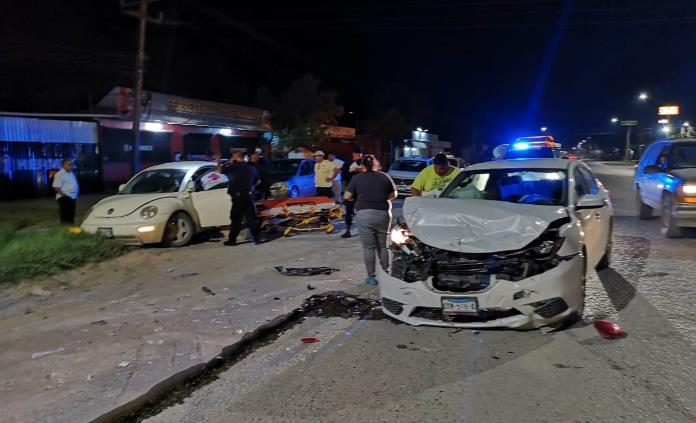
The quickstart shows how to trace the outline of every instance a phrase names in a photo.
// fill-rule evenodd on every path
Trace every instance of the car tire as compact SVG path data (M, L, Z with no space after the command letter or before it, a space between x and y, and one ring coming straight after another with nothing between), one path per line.
M299 188L297 186L293 186L290 190L289 195L290 198L299 198L300 194L299 192Z
M613 238L612 240L613 232L613 221L611 221L609 227L609 232L604 254L596 266L596 270L601 271L599 270L604 270L610 267L611 263L612 250L613 246Z
M645 220L653 218L653 208L645 204L642 199L639 188L637 186L636 191L636 204L638 208L638 215L639 219Z
M190 243L195 233L195 228L191 218L186 212L177 212L172 215L167 223L163 236L162 243L165 247L174 247L176 248L184 246Z
M667 238L680 238L684 236L681 229L677 224L676 220L673 216L674 207L671 193L663 193L661 215L660 219L661 225L661 233Z

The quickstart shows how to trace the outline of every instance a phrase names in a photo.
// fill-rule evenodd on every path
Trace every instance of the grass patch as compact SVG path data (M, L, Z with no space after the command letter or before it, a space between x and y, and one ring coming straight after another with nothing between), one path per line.
M5 283L55 273L62 270L71 269L86 263L101 261L119 255L123 249L123 245L118 242L87 233L72 233L65 227L58 227L34 230L15 231L13 226L5 224L0 226L0 283Z
M17 230L30 227L33 228L48 228L57 225L59 220L58 209L58 205L53 197L43 197L34 199L0 202L0 226L7 224L12 226ZM78 198L76 206L76 225L82 221L90 207L103 198L105 195L87 195Z

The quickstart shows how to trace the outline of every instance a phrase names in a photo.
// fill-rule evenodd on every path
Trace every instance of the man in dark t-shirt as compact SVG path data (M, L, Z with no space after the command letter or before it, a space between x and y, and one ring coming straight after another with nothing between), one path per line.
M363 155L363 151L361 147L357 145L353 147L352 156L352 161L345 161L342 171L342 178L344 185L344 191L346 190L352 178L356 175L362 172L361 163ZM342 237L345 238L349 238L352 236L351 229L355 212L355 202L346 200L344 203L346 211L345 218L346 226L346 230Z

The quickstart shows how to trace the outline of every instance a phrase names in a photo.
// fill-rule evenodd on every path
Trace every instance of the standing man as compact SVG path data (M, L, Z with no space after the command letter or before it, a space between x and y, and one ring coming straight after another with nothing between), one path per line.
M344 165L344 161L336 157L335 153L330 151L327 155L327 160L332 163L333 163L336 168L339 169L339 176L340 172ZM342 191L341 182L337 177L333 183L333 189L335 197L337 203L341 203L341 193Z
M362 172L362 165L363 151L361 147L356 145L353 148L351 161L344 164L342 171L342 177L345 188L347 187L354 176ZM355 212L355 200L346 200L344 196L345 203L344 201L346 212L345 218L346 226L346 232L342 234L342 238L349 238L352 236L351 229Z
M265 160L260 153L261 149L257 148L253 154L251 155L249 164L255 168L260 178L260 182L256 189L256 199L263 200L269 196L270 192L270 178L268 166Z
M462 170L450 165L446 155L444 153L440 153L435 156L432 164L421 171L414 181L411 187L412 196L420 196L424 193L439 190L443 190L451 180L455 178Z
M245 162L241 151L237 150L232 153L232 157L230 163L225 166L224 173L229 177L228 194L231 196L232 204L230 215L230 227L229 238L224 244L228 246L238 245L236 241L241 229L241 223L244 218L251 233L255 244L261 244L260 233L257 221L256 210L254 196L254 191L260 180L255 168Z
M65 224L74 225L75 209L76 202L79 192L79 186L75 175L73 171L73 164L71 159L67 158L62 160L62 168L55 174L52 186L56 193L56 197L59 207L60 223Z
M316 195L330 198L334 198L333 187L333 183L339 173L339 169L335 167L333 163L324 159L325 155L323 151L317 150L314 154L314 158L316 161L314 169L315 173L315 177Z

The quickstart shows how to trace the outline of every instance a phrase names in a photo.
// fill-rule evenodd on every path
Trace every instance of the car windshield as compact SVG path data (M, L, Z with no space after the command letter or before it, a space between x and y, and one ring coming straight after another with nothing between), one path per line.
M285 175L291 175L295 174L300 164L300 161L294 161L280 160L271 162L269 169L270 173L274 174Z
M415 172L419 172L427 167L427 162L420 160L398 160L392 165L391 170L402 171Z
M692 168L696 168L696 145L687 145L681 146L676 144L672 151L672 162L671 169Z
M187 171L182 169L159 169L155 170L147 170L140 173L133 178L118 194L138 194L161 193L167 193L178 192Z
M556 169L493 169L464 172L449 184L441 196L445 198L488 200L527 204L556 206L565 205L567 180L565 171Z
M510 149L506 154L505 158L508 159L533 158L555 158L554 151L550 148L529 148L527 149Z

